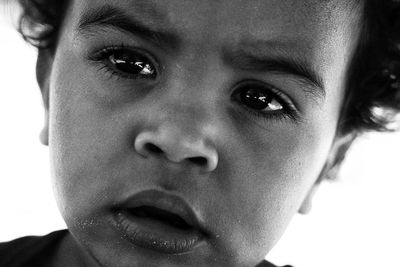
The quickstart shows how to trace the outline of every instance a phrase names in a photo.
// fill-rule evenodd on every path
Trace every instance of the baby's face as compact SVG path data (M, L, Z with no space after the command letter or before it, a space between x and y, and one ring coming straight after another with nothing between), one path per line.
M256 0L252 1L232 0L159 0L133 1L88 0L71 1L49 75L50 93L49 142L54 186L60 211L75 239L103 266L190 266L251 266L262 260L280 237L320 174L329 155L340 113L347 68L358 36L358 11L341 1Z

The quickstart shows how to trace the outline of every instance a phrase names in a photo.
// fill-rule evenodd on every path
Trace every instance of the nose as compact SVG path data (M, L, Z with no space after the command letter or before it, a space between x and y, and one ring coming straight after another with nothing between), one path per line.
M145 157L156 156L160 156L174 163L182 163L186 162L196 166L207 172L210 172L216 169L218 162L218 155L215 148L206 144L203 138L185 135L184 131L172 126L165 126L153 131L151 130L140 132L136 138L134 143L135 149L139 154Z

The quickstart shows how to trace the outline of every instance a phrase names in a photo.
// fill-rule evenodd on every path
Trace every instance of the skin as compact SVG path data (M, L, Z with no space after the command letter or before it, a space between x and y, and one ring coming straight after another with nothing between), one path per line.
M41 138L43 143L49 145L54 189L59 208L71 234L63 242L55 259L55 266L134 266L253 266L262 260L280 238L294 214L307 204L317 180L330 172L337 148L345 142L336 133L348 67L357 40L360 11L341 1L314 1L276 0L266 1L218 0L191 1L178 0L116 1L88 0L71 2L62 27L56 51L52 53L44 51L39 55L38 78L43 91L49 90L50 96L46 112L46 121ZM168 255L136 247L121 237L111 225L110 207L145 189L156 189L180 196L188 202L213 234L205 243L184 255ZM164 43L156 44L138 35L97 26L84 33L76 30L82 14L107 3L124 10L129 17L134 17L155 28L173 32L180 38L179 46L169 47ZM321 78L325 94L311 93L319 91L293 74L244 69L225 61L225 53L240 48L253 53L260 53L271 58L282 56L307 62ZM159 66L156 80L135 79L120 76L104 69L113 67L107 59L94 61L87 58L106 46L118 46L122 43L127 47L138 47L151 53ZM232 99L238 83L249 79L275 88L296 106L298 119L287 118L279 111L272 117L255 116L250 107ZM138 140L143 140L160 148L161 153L146 150ZM163 16L153 16L152 9L157 9ZM248 40L258 40L259 46L251 45ZM203 162L188 159L199 156Z

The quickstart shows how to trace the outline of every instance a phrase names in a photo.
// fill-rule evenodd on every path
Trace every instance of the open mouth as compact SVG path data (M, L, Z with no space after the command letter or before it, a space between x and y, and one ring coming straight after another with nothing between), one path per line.
M189 224L180 216L176 214L156 207L150 206L139 206L141 207L131 208L127 210L130 215L134 217L146 219L160 222L168 226L176 228L185 231L189 230L193 230L193 227Z
M198 216L188 203L178 196L155 190L148 190L137 193L116 208L115 217L115 226L122 234L122 238L126 239L131 243L139 247L162 253L171 254L177 254L189 252L201 244L208 236L207 232L199 221Z

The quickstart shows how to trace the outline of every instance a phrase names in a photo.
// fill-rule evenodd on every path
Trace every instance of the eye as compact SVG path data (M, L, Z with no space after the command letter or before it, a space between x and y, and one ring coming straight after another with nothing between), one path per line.
M243 104L247 106L256 110L265 111L279 111L283 110L282 104L276 99L277 98L270 93L269 93L264 90L261 90L257 88L250 88L246 90L243 90L239 93L239 97Z
M117 50L113 52L113 53L109 55L108 59L113 66L118 70L124 73L132 75L141 75L151 77L155 76L156 72L154 67L150 61L144 56L134 51Z
M125 78L138 79L148 79L152 80L156 79L157 75L156 64L153 63L154 61L152 57L143 51L136 49L127 48L123 47L110 47L102 50L95 54L91 59L95 61L99 61L103 63L105 68L107 68L115 75L121 76Z
M258 83L246 83L238 87L232 95L232 99L240 104L253 114L257 116L261 116L268 119L273 118L290 118L295 119L298 117L298 113L293 103L288 96L276 89L270 86L265 85L257 82Z

